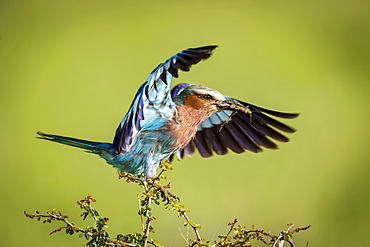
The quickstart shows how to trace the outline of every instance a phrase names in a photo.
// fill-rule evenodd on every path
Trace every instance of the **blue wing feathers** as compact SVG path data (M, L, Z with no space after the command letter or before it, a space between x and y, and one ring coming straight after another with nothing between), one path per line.
M175 113L175 109L170 92L172 77L178 77L178 70L189 71L192 65L199 63L202 60L209 58L212 52L217 46L204 46L206 47L191 48L178 53L168 59L163 63L159 64L151 73L146 81L139 89L128 112L117 129L113 142L113 149L116 154L123 154L129 150L132 144L134 137L144 124L153 121L155 121L156 117L161 117L165 116L170 117ZM150 115L150 119L146 118Z
M171 97L172 99L176 97L181 91L190 85L192 84L186 83L179 83L181 84L177 84L171 91Z

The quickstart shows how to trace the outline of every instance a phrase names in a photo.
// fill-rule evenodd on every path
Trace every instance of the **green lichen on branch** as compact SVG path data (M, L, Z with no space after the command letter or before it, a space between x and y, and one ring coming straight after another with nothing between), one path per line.
M52 231L50 234L63 231L70 235L78 233L80 238L85 238L87 242L83 247L130 246L154 246L158 247L162 246L157 239L150 238L150 234L154 234L155 230L151 223L157 219L153 214L153 204L158 206L163 204L164 208L173 211L177 211L177 217L183 217L185 221L183 226L190 227L194 232L195 238L187 240L187 246L222 247L230 246L247 247L252 246L252 240L257 241L269 246L278 247L282 247L284 243L288 243L291 247L295 247L292 238L293 234L303 230L307 230L310 226L302 228L297 228L293 229L293 225L289 223L287 231L283 231L278 235L273 235L263 230L257 230L253 225L251 229L247 230L245 226L237 225L236 219L229 224L230 228L227 234L218 236L219 241L208 241L201 237L200 232L201 226L193 221L188 216L190 210L180 203L180 199L169 191L170 187L170 183L163 185L160 182L167 179L163 174L172 168L169 162L161 162L161 171L158 176L147 179L143 175L137 177L127 173L123 173L119 172L119 179L125 179L127 183L137 183L144 191L138 196L139 204L138 214L140 215L142 228L142 232L138 233L123 234L119 234L115 237L111 237L107 231L109 218L101 216L97 209L91 205L97 201L90 195L79 201L77 203L82 211L81 216L83 220L92 219L94 223L92 226L80 227L69 221L69 217L54 209L42 215L38 210L35 214L29 214L25 212L26 217L47 223L51 223L56 221L63 222L62 226Z

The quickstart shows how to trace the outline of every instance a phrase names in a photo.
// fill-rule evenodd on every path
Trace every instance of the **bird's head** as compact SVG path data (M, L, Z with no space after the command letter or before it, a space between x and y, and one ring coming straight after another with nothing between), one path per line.
M227 110L247 112L250 109L247 109L237 101L226 97L219 92L211 88L205 86L197 85L192 84L185 88L179 95L174 98L175 103L180 106L190 107L196 110L204 112L209 116L215 113L223 110Z

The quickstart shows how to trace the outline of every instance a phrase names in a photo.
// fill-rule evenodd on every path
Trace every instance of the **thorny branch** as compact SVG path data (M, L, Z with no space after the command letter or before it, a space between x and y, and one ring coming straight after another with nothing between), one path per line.
M158 176L147 179L144 177L136 177L130 174L119 172L119 178L125 178L127 182L134 182L143 188L144 192L138 197L139 203L139 213L142 223L142 233L136 233L124 235L119 234L116 238L111 238L106 231L108 218L99 217L99 212L90 204L96 201L90 195L76 203L84 210L81 215L85 221L88 216L94 220L95 224L93 227L80 228L67 220L68 216L62 215L62 213L54 209L46 214L40 214L37 210L35 215L25 213L26 217L30 218L43 219L43 223L50 223L53 221L63 221L65 225L51 232L51 234L64 230L68 234L73 235L73 233L80 232L80 237L85 237L88 241L83 247L129 246L132 247L136 246L147 247L149 244L156 247L161 246L158 241L149 238L150 232L154 233L154 229L151 225L151 222L156 219L152 214L152 204L159 205L162 199L165 209L177 211L179 217L184 217L185 221L184 226L191 226L194 231L196 238L189 243L189 246L219 247L244 246L252 246L250 241L254 239L272 247L282 247L286 241L291 247L295 247L292 238L293 234L306 229L310 227L292 229L293 225L290 223L287 230L280 233L280 235L272 235L262 230L256 230L253 225L251 230L245 230L245 226L236 225L237 219L230 223L230 229L227 234L218 236L219 241L214 241L214 244L201 238L199 231L201 226L191 221L187 214L190 210L184 208L184 205L179 204L179 198L169 191L170 183L166 185L161 185L159 181L167 178L162 174L166 171L172 169L168 162L162 162L161 167L162 169ZM143 222L145 217L145 223Z
M86 209L81 215L85 220L87 216L89 216L94 219L95 223L94 227L81 228L72 223L67 220L68 216L64 216L61 212L54 209L46 214L42 214L38 211L36 211L36 214L28 214L25 210L24 212L25 216L32 219L35 218L39 221L44 218L43 223L50 223L53 221L60 221L65 223L66 225L50 232L50 235L65 229L66 233L72 235L75 233L80 232L80 237L85 236L86 240L90 240L83 247L93 246L97 246L93 243L99 243L99 246L138 246L135 244L127 243L118 239L112 239L108 237L109 235L102 229L106 227L106 224L109 219L107 218L96 218L100 214L91 206L91 202L97 201L89 195L81 200L77 202L81 209Z

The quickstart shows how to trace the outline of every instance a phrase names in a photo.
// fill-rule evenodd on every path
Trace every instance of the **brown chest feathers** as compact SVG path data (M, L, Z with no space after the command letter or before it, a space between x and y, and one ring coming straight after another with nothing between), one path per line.
M188 144L194 137L197 131L200 124L209 117L213 113L208 105L203 101L197 97L193 95L188 95L185 100L183 105L176 107L177 111L176 122L173 126L172 132L173 136L177 138L176 148L182 148Z

